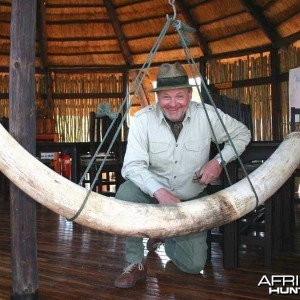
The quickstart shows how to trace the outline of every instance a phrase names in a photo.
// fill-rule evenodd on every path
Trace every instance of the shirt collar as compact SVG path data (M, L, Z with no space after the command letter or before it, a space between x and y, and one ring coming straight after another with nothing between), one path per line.
M160 124L164 121L164 116L162 110L161 110L159 105L160 104L156 103L156 108L157 108L156 110L157 114Z

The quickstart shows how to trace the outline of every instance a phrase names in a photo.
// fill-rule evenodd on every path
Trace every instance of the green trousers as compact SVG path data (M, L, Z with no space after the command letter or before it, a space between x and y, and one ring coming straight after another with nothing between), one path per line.
M203 231L182 236L164 238L165 246L165 251L167 255L178 268L184 272L193 274L197 274L204 268L207 257L207 242L206 244L207 231ZM135 184L130 181L125 181L119 188L116 195L116 198L121 200L139 203L158 204L157 200L142 192ZM142 261L144 257L144 249L143 238L133 237L126 237L125 246L126 259L128 263L138 263ZM207 195L206 190L193 199L203 197Z

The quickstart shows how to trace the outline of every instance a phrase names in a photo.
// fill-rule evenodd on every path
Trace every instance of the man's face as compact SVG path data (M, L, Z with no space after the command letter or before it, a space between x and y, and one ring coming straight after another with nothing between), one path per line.
M157 95L159 104L162 110L165 117L171 121L175 122L182 121L188 108L190 102L192 97L192 89L188 88L177 88L179 89L174 89L159 91Z

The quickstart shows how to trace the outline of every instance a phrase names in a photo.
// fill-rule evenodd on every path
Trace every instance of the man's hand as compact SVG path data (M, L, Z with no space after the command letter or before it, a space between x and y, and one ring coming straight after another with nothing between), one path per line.
M180 199L175 196L166 189L164 188L160 188L154 193L154 197L157 199L160 204L175 204L180 202Z
M202 184L208 184L219 178L220 175L222 171L222 167L219 164L215 159L212 159L204 165L199 174L199 183Z

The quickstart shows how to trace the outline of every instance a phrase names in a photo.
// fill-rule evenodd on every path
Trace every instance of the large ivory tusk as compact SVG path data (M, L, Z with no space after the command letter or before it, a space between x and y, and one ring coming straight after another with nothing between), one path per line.
M130 236L161 237L181 235L197 231L205 230L219 226L239 218L255 208L256 198L247 180L243 179L234 185L212 195L202 198L174 205L150 205L130 203L111 198L92 192L83 210L76 220L79 224L95 229L115 234ZM32 198L53 211L68 218L72 217L80 207L87 193L86 189L67 180L44 165L20 146L0 124L0 170L17 186ZM283 185L300 163L300 132L296 132L287 136L270 158L249 176L258 196L260 205Z

